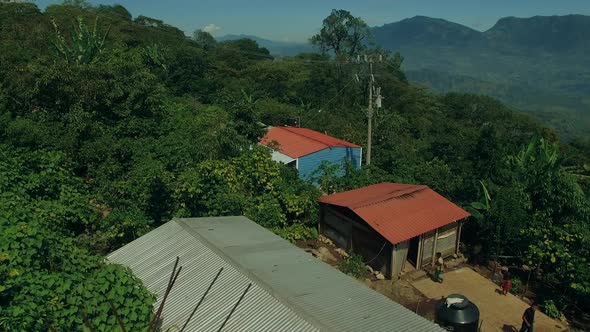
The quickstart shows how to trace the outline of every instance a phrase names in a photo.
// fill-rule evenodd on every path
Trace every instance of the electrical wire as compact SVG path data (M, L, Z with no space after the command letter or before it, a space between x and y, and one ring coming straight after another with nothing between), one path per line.
M381 248L375 257L374 257L370 260L366 262L363 263L366 265L376 259L380 254L384 248L387 243L387 241L384 241L384 242Z

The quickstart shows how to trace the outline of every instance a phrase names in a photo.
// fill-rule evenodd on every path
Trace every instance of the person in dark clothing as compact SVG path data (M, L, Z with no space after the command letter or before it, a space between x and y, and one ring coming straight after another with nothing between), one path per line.
M436 254L435 269L434 278L437 282L442 283L443 281L443 277L444 261L440 252L437 252Z
M535 312L538 308L537 304L533 302L530 307L525 310L522 317L523 322L521 327L520 332L533 332L533 327Z

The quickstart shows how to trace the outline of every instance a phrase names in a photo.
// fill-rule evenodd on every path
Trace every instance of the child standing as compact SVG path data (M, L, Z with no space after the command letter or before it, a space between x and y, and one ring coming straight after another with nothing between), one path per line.
M507 274L503 283L502 284L502 294L505 295L511 290L512 286L512 281L510 275Z

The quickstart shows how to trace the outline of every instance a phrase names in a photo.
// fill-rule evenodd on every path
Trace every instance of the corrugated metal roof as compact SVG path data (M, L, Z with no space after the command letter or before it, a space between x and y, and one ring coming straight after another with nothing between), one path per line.
M110 260L130 267L137 276L142 279L148 288L160 295L164 292L175 257L179 255L183 270L164 310L166 324L181 324L197 302L221 266L231 272L219 280L193 319L190 330L208 331L218 328L222 320L250 281L253 285L227 326L227 331L307 331L311 330L332 331L444 331L439 327L319 260L250 220L244 217L220 217L213 218L175 219L111 254Z
M130 267L136 276L140 278L148 289L157 295L158 300L154 308L158 308L165 291L176 257L180 257L179 264L182 270L166 302L163 312L163 331L175 326L181 328L219 270L223 267L223 271L187 327L187 331L217 331L247 286L252 281L249 277L190 233L182 222L175 220L164 225L110 254L107 260ZM283 304L256 283L254 283L224 328L225 331L319 331L316 327L297 315L295 311Z
M392 183L382 183L327 196L320 198L319 202L349 208L389 241L394 244L407 240L419 235L459 220L469 217L469 213L451 202L425 185L419 185Z
M292 158L288 156L287 155L275 150L271 150L271 158L272 160L286 164L287 164L296 160L297 159Z
M267 145L275 140L279 145L279 150L290 157L294 158L298 158L302 156L328 148L337 147L345 147L360 148L360 146L340 139L329 136L307 128L289 127L271 127L260 141L261 144Z

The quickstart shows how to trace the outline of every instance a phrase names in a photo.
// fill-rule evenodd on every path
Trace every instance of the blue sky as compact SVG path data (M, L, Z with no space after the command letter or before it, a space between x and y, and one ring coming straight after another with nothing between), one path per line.
M491 27L499 18L507 16L526 17L541 15L590 14L590 0L404 0L300 0L296 1L276 0L123 0L116 1L106 0L100 1L90 0L94 4L110 4L119 3L126 7L134 16L143 15L160 19L183 30L189 34L196 29L205 28L217 36L228 34L249 34L276 40L295 41L304 41L319 30L322 21L333 8L350 10L353 15L362 17L370 26L380 25L419 15L441 18L468 26L482 31ZM37 5L42 8L48 5L62 2L51 0L37 0Z

